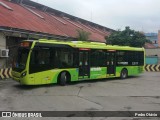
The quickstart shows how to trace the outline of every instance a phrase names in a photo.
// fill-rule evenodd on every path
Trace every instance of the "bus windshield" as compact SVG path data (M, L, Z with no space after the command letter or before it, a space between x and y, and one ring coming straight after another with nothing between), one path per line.
M19 49L18 47L18 52L16 56L16 58L14 62L13 69L14 70L18 72L21 72L25 69L28 56L29 50L30 49L26 48L20 47Z

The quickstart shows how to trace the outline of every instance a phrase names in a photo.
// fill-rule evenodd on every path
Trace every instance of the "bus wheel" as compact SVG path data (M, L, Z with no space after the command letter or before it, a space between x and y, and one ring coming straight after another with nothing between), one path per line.
M121 79L124 79L128 77L128 71L125 69L124 68L121 72L121 76L120 74Z
M65 86L68 80L67 73L66 72L62 72L60 75L60 77L59 81L60 85Z

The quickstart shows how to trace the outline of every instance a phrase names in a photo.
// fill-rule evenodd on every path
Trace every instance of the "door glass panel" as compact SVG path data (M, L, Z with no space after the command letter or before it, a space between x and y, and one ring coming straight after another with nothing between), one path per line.
M84 65L87 66L88 64L88 52L85 52L84 55Z
M83 60L83 53L81 51L79 54L79 66L82 66Z
M88 78L89 76L90 69L89 66L89 61L88 57L89 53L85 51L81 51L83 52L79 52L79 78Z
M115 52L108 52L107 55L107 74L115 74L115 67L116 69L115 64Z

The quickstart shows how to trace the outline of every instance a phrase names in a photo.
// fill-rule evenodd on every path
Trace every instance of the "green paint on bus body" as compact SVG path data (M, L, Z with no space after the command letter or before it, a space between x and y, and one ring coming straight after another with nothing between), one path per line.
M12 74L18 74L17 78L14 77L14 79L22 84L27 85L35 85L48 84L57 83L58 75L63 71L68 71L70 73L71 77L71 81L77 81L84 80L84 78L80 79L78 79L78 73L77 69L79 68L74 68L76 69L57 69L49 70L37 73L31 74L29 74L22 78L20 77L20 73L14 72L14 70ZM90 80L106 78L120 77L121 70L124 68L126 68L128 71L128 76L137 75L138 75L143 72L143 66L139 67L140 66L128 66L124 67L124 66L122 67L116 67L116 74L115 76L111 74L111 75L106 74L107 72L107 68L103 67L99 67L100 71L95 71L91 70L90 73L90 78L89 78ZM87 81L87 78L86 79Z
M107 67L90 67L89 78L87 77L89 76L79 76L79 68L75 68L59 69L58 68L44 71L35 73L29 74L29 67L31 54L32 50L37 42L42 43L59 44L63 44L72 46L74 48L83 48L100 49L104 49L109 50L107 49L116 50L123 50L140 51L144 51L144 48L140 48L128 47L129 46L124 47L107 45L105 43L87 42L76 41L72 42L64 42L53 40L40 40L38 41L33 41L31 48L31 49L29 52L26 65L26 68L21 72L12 71L12 73L13 79L19 82L24 85L37 85L48 84L57 83L58 81L58 76L59 76L61 72L65 71L69 73L71 77L70 81L74 81L87 80L92 80L96 79L107 78L120 77L122 69L126 68L128 72L128 76L137 75L143 72L144 70L144 66L116 66L115 69L115 74L107 74ZM23 78L22 74L24 73L26 74Z

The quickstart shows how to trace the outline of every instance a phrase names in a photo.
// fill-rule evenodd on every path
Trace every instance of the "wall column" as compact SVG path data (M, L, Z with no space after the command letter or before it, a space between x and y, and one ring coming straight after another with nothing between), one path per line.
M160 47L160 30L158 30L158 47Z
M0 33L0 49L6 49L6 39L5 35L1 32ZM4 58L0 57L0 69L3 68L7 67L6 66L6 58Z

